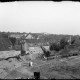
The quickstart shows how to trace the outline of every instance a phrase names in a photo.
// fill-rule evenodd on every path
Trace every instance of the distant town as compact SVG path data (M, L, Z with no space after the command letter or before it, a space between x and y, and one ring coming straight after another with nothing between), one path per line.
M0 32L0 45L1 43L0 48L1 52L2 50L6 50L13 49L20 50L20 41L22 38L25 39L29 46L37 46L44 45L49 46L50 43L57 42L61 40L62 38L66 38L67 40L71 38L70 37L73 39L74 37L79 43L80 39L80 36L78 35L65 35L59 34L61 35L57 34L59 35L55 34L51 34L41 33L30 33L22 32L24 33L16 32ZM14 39L14 43L13 41Z

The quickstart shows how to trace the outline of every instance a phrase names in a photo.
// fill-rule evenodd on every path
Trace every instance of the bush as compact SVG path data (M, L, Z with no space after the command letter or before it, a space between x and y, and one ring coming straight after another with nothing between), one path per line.
M60 49L60 45L56 43L52 43L49 48L52 52L54 49L55 51L59 51Z
M3 34L0 34L0 35L0 51L9 50L9 48L11 45L11 44L8 38L1 35Z
M70 44L65 40L67 39L63 38L60 40L60 49L64 49L66 45Z
M13 45L14 46L16 42L16 38L11 38L13 37L9 38L9 39Z
M60 54L62 58L69 57L71 56L69 52L69 50L62 50L60 53Z
M60 50L65 48L65 46L69 44L66 40L65 38L62 38L59 43L60 44L54 43L50 44L49 50L50 48L51 51L55 50L56 51L60 51Z
M49 57L51 53L48 51L44 54L46 57Z
M40 46L43 51L44 54L42 54L46 57L49 57L51 53L51 52L47 50L42 46Z
M71 49L73 50L69 49L63 49L60 53L61 57L65 57L78 56L80 53L78 50Z
M65 39L67 38L62 38L59 43L60 44L54 43L50 44L49 50L50 48L51 51L55 50L53 51L59 51L59 53L61 56L62 57L66 57L75 56L79 55L79 52L74 52L73 50L77 48L77 46L73 45L75 43L75 39L74 38L71 42L71 45L69 45L69 42ZM72 49L73 53L70 52Z
M75 43L75 39L71 41L71 45L73 45Z

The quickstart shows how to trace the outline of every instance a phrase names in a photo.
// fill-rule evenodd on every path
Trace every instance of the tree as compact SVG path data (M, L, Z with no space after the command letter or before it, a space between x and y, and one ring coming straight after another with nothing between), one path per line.
M60 41L60 49L64 49L66 45L69 45L68 41L66 41L66 38L62 38Z
M49 48L51 51L55 50L56 51L60 51L60 50L65 48L65 46L69 44L66 39L67 38L62 38L59 43L51 43Z
M16 38L11 37L10 39L9 37L9 39L13 45L14 46L16 42Z
M51 43L50 47L49 48L51 51L56 50L54 51L59 51L60 49L60 45L56 43Z
M75 43L75 39L71 41L71 45L73 45Z
M46 50L42 45L41 48L43 50L44 54L45 57L49 57L51 53L51 52Z
M49 57L51 53L48 51L46 51L45 56L48 57Z

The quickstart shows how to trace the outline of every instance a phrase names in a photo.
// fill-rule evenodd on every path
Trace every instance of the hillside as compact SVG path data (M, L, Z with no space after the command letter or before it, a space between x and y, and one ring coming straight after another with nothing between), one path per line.
M0 36L0 51L9 50L9 48L11 44L10 40L6 37L3 37L1 33Z

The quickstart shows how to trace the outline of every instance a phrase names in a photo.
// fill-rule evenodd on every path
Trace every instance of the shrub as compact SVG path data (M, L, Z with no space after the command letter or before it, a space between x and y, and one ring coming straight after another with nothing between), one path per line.
M45 53L46 58L47 57L49 57L51 53L48 51Z
M65 40L67 39L63 38L60 40L60 49L64 49L66 45L70 44Z
M71 42L72 46L75 42L75 39L74 38Z
M16 38L11 38L13 37L9 38L9 39L13 45L14 46L16 42Z
M71 56L70 55L70 52L69 54L70 50L68 49L64 49L58 54L60 54L62 58L67 57Z
M66 45L70 45L69 44L65 38L62 38L58 44L57 43L53 43L49 45L51 46L48 48L52 51L55 50L56 51L60 51L60 50L65 48Z
M59 51L60 49L60 45L56 43L52 43L49 48L52 52L54 49L55 51Z
M47 50L42 46L40 46L43 51L45 57L49 57L50 56L51 52Z

